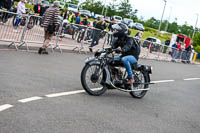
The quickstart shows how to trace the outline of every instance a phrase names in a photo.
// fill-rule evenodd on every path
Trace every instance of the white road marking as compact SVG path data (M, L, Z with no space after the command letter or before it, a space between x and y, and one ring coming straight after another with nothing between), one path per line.
M73 91L65 92L57 93L45 95L47 97L56 97L70 95L77 94L85 92L84 90L76 90L78 91Z
M37 100L44 99L41 97L35 96L33 97L32 97L24 99L18 100L18 102L25 103Z
M0 112L9 108L13 107L13 105L7 104L3 104L5 105L1 105L0 108Z
M188 78L183 80L186 80L184 81L195 80L199 80L200 78Z
M161 80L159 81L151 81L151 83L163 83L170 82L174 82L176 80Z

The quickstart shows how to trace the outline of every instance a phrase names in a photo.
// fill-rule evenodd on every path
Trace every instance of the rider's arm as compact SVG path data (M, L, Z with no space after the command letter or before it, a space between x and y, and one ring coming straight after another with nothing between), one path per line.
M131 50L129 49L135 48L133 44L133 42L134 44L133 39L128 39L128 40L124 46L123 46L121 50L122 50L122 53L126 53L127 52Z
M112 49L115 49L119 47L118 39L113 38L112 45L111 43Z

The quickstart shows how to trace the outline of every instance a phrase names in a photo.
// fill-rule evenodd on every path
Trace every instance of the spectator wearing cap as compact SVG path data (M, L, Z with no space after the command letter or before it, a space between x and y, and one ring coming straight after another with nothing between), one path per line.
M43 17L44 17L44 21L42 25L44 28L44 33L45 31L43 46L38 50L38 54L48 54L48 52L46 50L55 32L55 30L59 23L59 7L58 9L59 5L59 2L54 2L54 3L53 7L48 8L44 14Z

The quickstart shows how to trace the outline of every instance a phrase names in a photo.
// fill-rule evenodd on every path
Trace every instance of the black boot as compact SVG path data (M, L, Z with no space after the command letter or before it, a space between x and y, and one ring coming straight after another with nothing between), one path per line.
M47 50L44 48L42 52L42 54L48 54Z
M44 48L40 47L38 51L38 54L42 54L42 53L44 50Z

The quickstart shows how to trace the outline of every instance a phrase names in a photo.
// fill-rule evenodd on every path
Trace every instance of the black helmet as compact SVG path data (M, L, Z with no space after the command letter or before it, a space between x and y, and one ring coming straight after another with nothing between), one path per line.
M129 34L128 26L122 23L120 23L112 25L112 29L115 30L119 31L113 34L115 38L116 37L121 37L125 36Z

